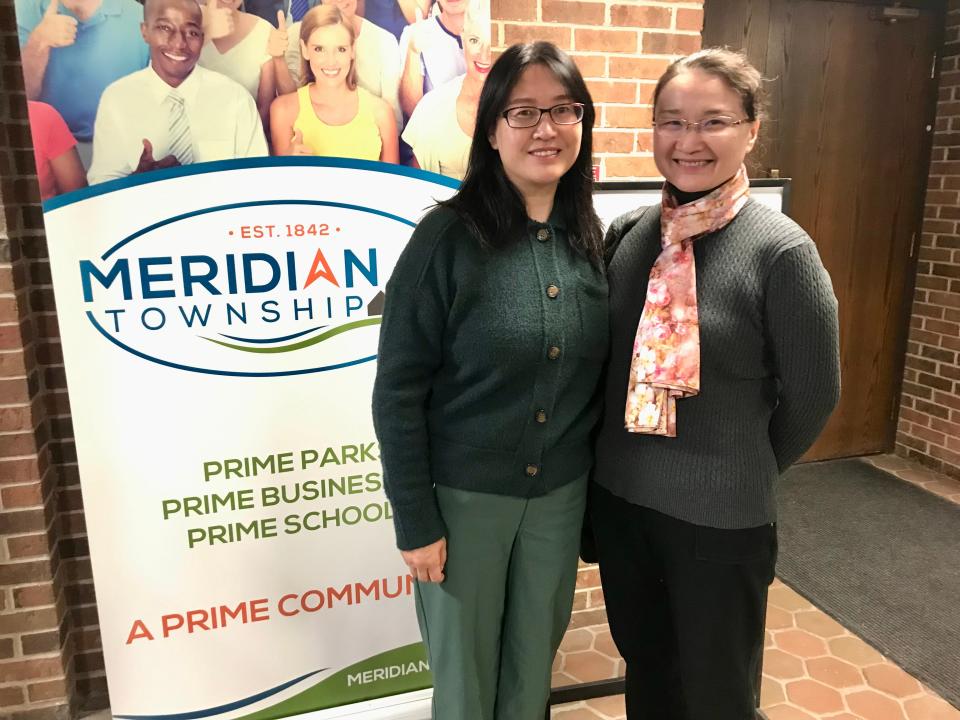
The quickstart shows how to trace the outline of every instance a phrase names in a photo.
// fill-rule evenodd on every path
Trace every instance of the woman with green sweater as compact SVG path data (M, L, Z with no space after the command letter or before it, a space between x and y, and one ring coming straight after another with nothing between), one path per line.
M550 690L551 664L571 613L587 474L592 463L592 430L600 412L595 392L607 347L607 288L602 266L602 231L591 201L591 134L595 113L586 85L571 59L551 44L542 42L508 48L493 66L482 91L466 176L458 194L424 216L399 260L387 287L373 403L387 494L393 506L398 547L416 582L416 607L434 678L433 717L437 720L540 720Z
M615 220L608 232L611 350L590 506L611 633L626 662L626 703L628 720L744 720L755 718L758 665L762 652L766 594L776 563L776 479L813 443L839 398L838 304L813 240L789 218L752 200L743 160L756 141L760 120L761 77L742 55L712 48L674 62L659 80L654 93L654 159L665 180L662 204Z

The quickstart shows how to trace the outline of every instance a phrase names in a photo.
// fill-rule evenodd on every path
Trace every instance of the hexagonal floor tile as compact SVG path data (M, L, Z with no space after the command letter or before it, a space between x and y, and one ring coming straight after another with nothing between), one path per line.
M803 630L791 629L793 630L778 631L774 633L775 646L792 655L804 658L812 658L827 655L827 645L823 639Z
M566 632L561 642L560 649L561 652L574 652L586 650L593 647L594 639L594 635L589 628L578 628L569 630Z
M790 612L774 605L768 604L766 616L766 627L769 629L786 629L794 627L794 615Z
M960 720L960 711L950 705L939 697L929 695L921 698L905 700L904 705L908 720Z
M903 710L898 702L881 694L874 690L863 690L851 694L846 697L848 708L864 720L906 720Z
M598 653L591 651L565 654L563 672L575 678L579 682L586 682L615 678L618 666L617 660L612 660Z
M864 684L863 676L858 668L847 662L834 657L822 657L808 660L805 665L810 676L834 688L848 688Z
M764 710L768 720L817 720L815 716L790 705L784 704L771 707Z
M774 606L790 612L809 609L813 607L810 602L785 585L771 586L768 596L768 603Z
M796 613L794 617L797 627L825 639L844 636L849 633L843 626L820 610L813 610L811 611L803 611Z
M833 655L862 667L883 662L885 658L877 651L859 638L852 636L835 638L828 641L829 647Z
M825 714L838 712L845 709L842 697L836 690L822 683L809 679L802 679L786 683L786 692L788 700L793 704L820 717Z
M921 685L911 676L898 667L890 663L879 664L864 669L864 674L869 685L877 689L899 698L909 697L921 691Z
M609 631L605 631L597 634L594 643L594 649L612 659L618 659L620 656L615 644Z
M803 663L800 659L781 650L774 648L765 650L763 658L763 673L775 679L786 680L803 677L805 673Z
M784 688L781 682L764 674L761 681L761 706L766 707L784 703L786 699Z

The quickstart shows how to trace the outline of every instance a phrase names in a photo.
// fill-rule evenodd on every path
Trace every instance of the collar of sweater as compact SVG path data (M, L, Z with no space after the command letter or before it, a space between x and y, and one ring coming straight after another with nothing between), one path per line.
M566 230L566 224L563 217L563 213L559 210L558 205L555 201L550 213L546 222L538 222L528 217L527 222L527 227L529 232L534 233L540 228L549 227L559 230Z

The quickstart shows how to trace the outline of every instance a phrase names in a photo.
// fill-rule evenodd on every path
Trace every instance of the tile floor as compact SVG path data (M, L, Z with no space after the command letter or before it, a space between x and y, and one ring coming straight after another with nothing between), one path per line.
M837 720L960 720L960 712L784 584L778 580L770 588L761 705L769 720L808 720L826 718ZM624 668L605 624L568 630L554 665L553 687L621 676ZM868 459L872 464L952 501L960 504L960 482L894 456L882 455ZM551 717L561 720L624 720L625 713L622 695L554 707Z

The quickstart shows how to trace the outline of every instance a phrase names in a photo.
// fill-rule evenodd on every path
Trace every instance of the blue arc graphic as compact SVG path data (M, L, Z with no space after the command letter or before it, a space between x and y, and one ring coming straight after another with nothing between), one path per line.
M269 372L228 371L194 367L180 364L154 357L137 350L123 343L104 329L96 320L91 311L86 311L88 319L101 335L121 349L147 361L171 368L204 374L234 377L279 377L303 375L336 370L357 365L376 360L377 356L373 355L332 365L297 370Z
M363 170L385 174L402 176L444 187L455 189L459 187L459 181L439 174L395 164L347 158L304 156L276 156L215 161L182 166L119 178L54 197L43 202L44 213L91 198L130 188L177 178L218 172L242 170L253 168L291 167L339 168Z
M219 336L240 342L244 342L254 344L270 344L294 339L311 333L324 328L328 326L319 326L289 335L283 337L258 339L254 338L244 338L237 336L222 334Z
M234 702L207 709L175 714L149 715L115 715L112 717L124 720L194 720L208 717L243 708L259 701L270 697L301 681L325 671L327 667L290 680L278 686Z

